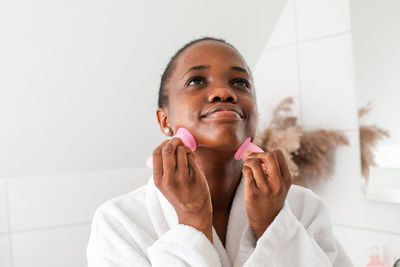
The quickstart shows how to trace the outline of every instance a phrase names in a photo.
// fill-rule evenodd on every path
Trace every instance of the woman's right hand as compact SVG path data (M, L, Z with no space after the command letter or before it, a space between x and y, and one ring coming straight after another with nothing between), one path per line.
M180 138L175 137L161 143L153 152L153 172L154 182L157 187L171 204L175 209L180 223L190 225L203 232L212 243L212 205L210 192L206 178L195 162L195 156L189 147L185 146Z

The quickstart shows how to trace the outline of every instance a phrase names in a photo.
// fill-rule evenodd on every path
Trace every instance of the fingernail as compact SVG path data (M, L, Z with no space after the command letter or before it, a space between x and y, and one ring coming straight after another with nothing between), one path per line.
M246 150L244 154L244 155L248 157L249 156L253 156L254 154L255 153L247 150Z

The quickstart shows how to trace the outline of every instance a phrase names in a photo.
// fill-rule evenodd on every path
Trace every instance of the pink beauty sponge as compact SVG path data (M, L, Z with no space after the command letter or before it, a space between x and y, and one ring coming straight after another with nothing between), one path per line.
M185 128L179 128L177 131L176 135L170 138L177 137L179 137L185 145L189 147L192 151L195 151L197 147L197 143L195 139L191 133ZM147 166L151 168L153 168L153 161L151 156L146 162Z

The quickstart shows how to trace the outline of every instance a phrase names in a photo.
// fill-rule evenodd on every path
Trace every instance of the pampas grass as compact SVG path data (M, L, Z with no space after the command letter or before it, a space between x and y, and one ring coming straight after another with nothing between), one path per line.
M347 138L344 135L337 131L319 129L314 131L304 131L301 126L297 125L297 118L291 115L291 106L293 103L293 98L289 97L282 100L273 111L273 115L269 126L259 135L255 138L254 143L266 151L272 151L279 148L284 154L293 178L293 183L299 185L306 186L309 179L318 180L324 178L330 170L332 156L337 145L349 145Z
M341 145L349 145L347 138L338 131L326 130L321 129L319 130L304 132L302 137L298 153L293 159L300 171L300 174L298 178L300 184L305 184L307 179L323 179L326 175L326 174L332 170L332 159L336 146Z
M375 125L366 125L360 123L359 131L360 137L360 143L361 165L361 169L363 177L367 179L369 178L369 170L370 166L376 166L373 150L376 146L379 140L383 139L385 137L391 137L388 131L381 128ZM358 116L360 121L365 115L369 113L372 107L371 101L362 107L358 110Z

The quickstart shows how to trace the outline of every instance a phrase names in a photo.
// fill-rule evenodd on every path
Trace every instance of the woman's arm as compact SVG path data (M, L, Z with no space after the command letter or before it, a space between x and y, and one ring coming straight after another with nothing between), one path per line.
M152 245L148 250L150 260L153 266L181 266L216 267L222 266L217 252L212 244L206 236L195 228L191 226L182 224L179 224L171 229Z
M212 206L210 193L206 179L204 175L196 164L193 152L185 146L180 138L173 138L162 143L153 151L153 170L154 184L171 204L177 213L179 224L171 228L157 240L151 240L148 233L136 225L134 221L125 218L123 213L119 211L117 207L107 207L107 213L98 210L93 218L92 232L87 251L89 267L167 266L181 266L216 267L221 266L218 254L212 244Z
M204 233L189 225L179 224L169 230L157 240L152 239L148 232L130 221L126 224L127 220L123 216L116 207L107 207L107 213L100 207L96 212L93 218L91 233L87 249L87 255L88 267L114 267L155 266L172 267L187 266L210 267L217 267L221 265L217 252L209 240Z
M254 266L263 266L276 267L285 266L308 267L323 267L327 266L342 267L347 267L354 266L332 233L331 224L326 204L322 201L310 208L304 207L305 217L313 218L305 226L295 217L290 208L286 200L284 206L271 224L258 240L255 248L253 252L243 265L247 267ZM243 266L239 262L237 266Z
M328 209L324 201L310 191L297 189L291 197L295 197L291 202L296 208L299 221L290 209L287 197L291 185L292 177L283 154L279 149L271 152L250 153L244 164L243 173L246 180L245 187L245 204L249 222L257 241L256 247L244 266L287 266L314 267L335 266L342 267L353 266L341 249L333 235ZM268 167L266 171L262 170L261 163Z

